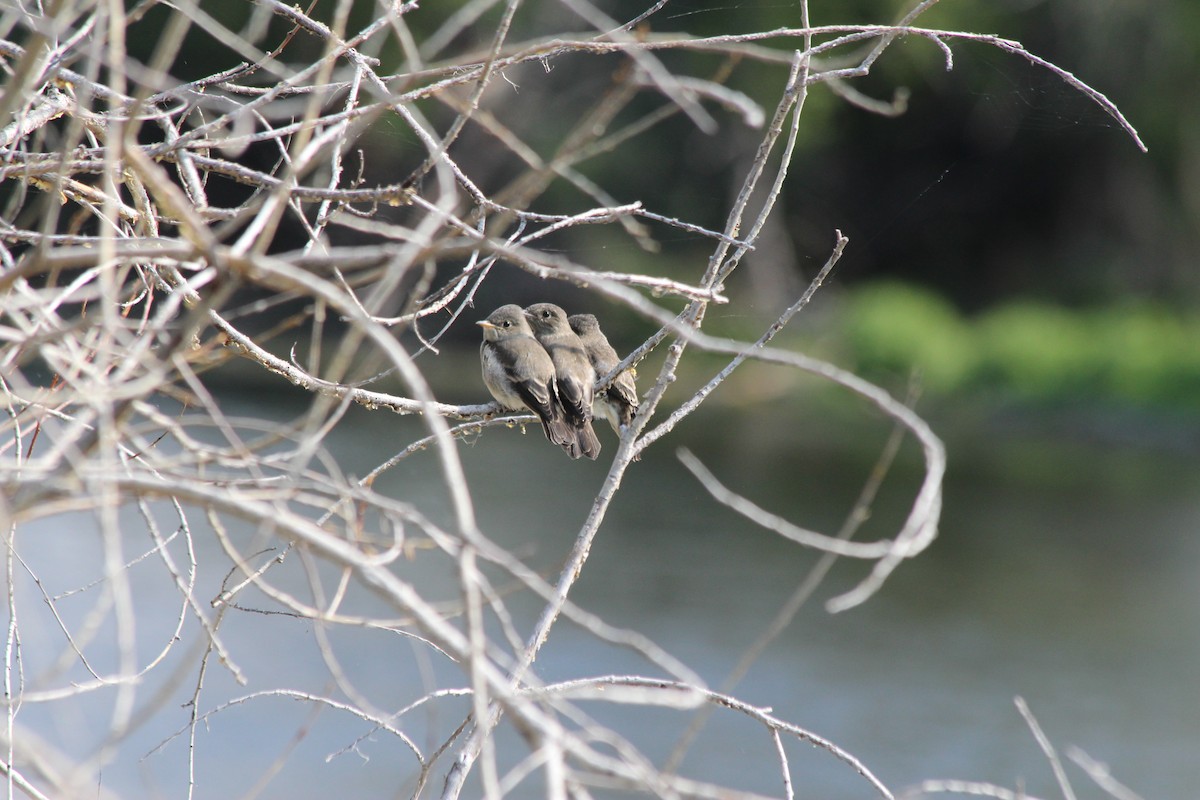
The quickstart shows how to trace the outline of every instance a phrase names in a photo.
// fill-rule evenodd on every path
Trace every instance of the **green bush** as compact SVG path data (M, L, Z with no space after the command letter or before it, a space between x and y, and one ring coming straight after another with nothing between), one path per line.
M1095 340L1084 319L1069 310L1043 303L1021 302L999 307L980 318L977 323L977 337L982 356L982 377L989 382L996 381L1020 394L1034 396L1068 396L1098 391L1102 385L1106 357L1103 343Z
M851 291L844 309L844 335L858 368L866 375L894 375L919 370L927 390L936 394L993 388L1031 399L1064 400L1085 399L1126 404L1155 405L1200 410L1200 315L1185 315L1160 305L1142 303L1077 311L1045 302L1022 301L1000 306L974 319L966 319L937 294L911 285L888 281L865 285Z
M1103 341L1109 357L1106 387L1113 395L1135 401L1200 407L1200 318L1185 319L1148 304L1097 311L1091 317L1098 340Z
M959 388L976 369L977 354L970 328L952 306L938 295L907 284L889 281L870 284L851 292L847 308L846 334L860 368L869 373L908 373L915 369L920 371L923 385L933 391L949 391Z

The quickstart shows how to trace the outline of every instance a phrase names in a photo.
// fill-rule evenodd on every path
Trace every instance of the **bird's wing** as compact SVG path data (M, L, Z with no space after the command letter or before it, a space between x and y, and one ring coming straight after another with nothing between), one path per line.
M560 370L558 376L558 387L560 399L569 419L579 421L591 419L592 407L593 385L591 381L581 381L569 371L565 372ZM590 371L590 364L589 369L585 370L585 374Z
M560 415L555 406L551 389L545 382L536 380L514 380L513 385L515 390L528 407L536 412L539 416L552 419Z
M533 409L541 416L552 419L561 416L556 407L553 386L553 365L540 349L519 354L506 360L504 366L514 389L529 408ZM534 364L534 360L546 362L543 364Z
M627 370L618 375L611 384L608 390L610 394L615 394L618 399L626 404L635 408L639 406L639 399L636 390L636 386L632 377Z
M550 441L565 448L572 458L579 458L578 448L573 431L565 419L566 415L559 401L552 363L544 350L529 348L516 352L512 349L505 350L501 361L513 390L522 403L539 417L546 435Z

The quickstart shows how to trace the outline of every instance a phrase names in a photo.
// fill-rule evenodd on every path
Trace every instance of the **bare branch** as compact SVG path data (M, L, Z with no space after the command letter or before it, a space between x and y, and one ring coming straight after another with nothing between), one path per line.
M355 726L328 749L329 758L377 747L413 770L413 796L459 797L471 777L487 797L524 796L535 782L552 798L586 798L594 786L667 797L748 797L734 776L702 781L678 769L692 734L706 720L752 719L787 798L806 794L787 750L799 741L855 771L878 796L893 796L861 760L834 743L730 693L746 667L812 596L836 556L870 560L870 575L827 605L834 612L862 603L936 536L946 455L938 437L908 404L838 366L776 345L778 335L826 284L849 241L839 233L812 283L750 342L713 336L704 324L713 305L741 306L734 277L778 211L802 131L807 95L821 88L872 113L901 113L904 93L883 101L862 95L856 83L886 50L916 39L936 46L949 70L964 43L991 47L1053 74L1111 115L1141 147L1139 135L1105 95L1007 38L915 25L936 0L915 0L895 25L811 25L802 0L796 26L709 37L650 30L665 2L615 20L588 0L568 0L542 19L514 0L474 0L427 31L416 2L390 2L363 24L352 0L302 6L263 0L219 18L201 4L116 4L82 0L65 8L23 3L3 15L0 171L0 530L5 531L5 717L0 738L0 780L27 797L109 796L109 775L124 775L139 732L174 731L134 757L163 772L160 794L212 794L208 725L247 719L287 744L245 780L251 796L284 772L321 770L290 757L327 716ZM881 466L835 536L804 529L736 494L685 449L682 459L715 500L821 556L718 692L705 686L700 671L642 632L615 625L576 602L576 587L620 489L646 449L666 440L748 360L837 385L896 423L881 463L911 434L924 454L925 473L899 529L870 542L853 539L886 469ZM486 479L470 463L506 427L528 428L538 417L487 402L444 402L478 298L513 293L502 276L518 272L525 285L555 284L640 317L655 328L593 387L608 388L627 367L642 366L642 397L582 520L561 569L548 573L488 534L497 521L478 518L473 495ZM609 164L640 165L642 143L670 120L735 143L752 136L720 224L699 220L613 182ZM636 657L653 675L606 675L545 685L537 667L543 646L564 623L577 636ZM678 710L693 721L668 763L656 766L621 720L603 725L584 710L596 702ZM704 263L594 255L596 246L664 253L670 237L712 245ZM390 448L363 465L351 432L363 424L355 405L414 417L373 417L369 433ZM360 672L364 658L348 642L382 648L396 677L383 691ZM72 760L44 742L41 727L83 718ZM725 364L687 393L677 387L698 352L722 354ZM301 627L310 647L277 653L261 646L261 631L284 632ZM1070 757L1118 800L1137 799L1074 749ZM925 782L924 789L1012 797L985 783ZM751 98L733 80L748 61L766 77ZM559 69L584 86L577 99L550 95ZM1071 792L1056 754L1022 706L1064 790ZM268 712L282 701L304 707L299 723ZM464 391L487 397L475 367ZM316 675L310 687L289 684L293 674ZM541 446L535 424L523 446ZM474 333L462 362L475 359Z

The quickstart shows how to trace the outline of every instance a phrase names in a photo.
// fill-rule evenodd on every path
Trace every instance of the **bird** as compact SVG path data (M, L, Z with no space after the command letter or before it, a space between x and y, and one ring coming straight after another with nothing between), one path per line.
M554 364L549 354L537 340L521 307L515 304L508 304L495 309L486 319L476 322L484 330L480 353L483 380L492 396L505 409L516 411L528 409L538 417L548 440L561 447L574 459L579 457L580 451L574 426L569 422L559 398Z
M595 373L581 340L570 327L565 311L559 306L549 303L539 303L526 307L525 312L538 342L543 346L553 362L560 400L567 419L575 431L577 444L581 454L593 460L598 457L601 447L592 425Z
M594 415L606 419L619 437L630 423L637 411L639 403L633 371L627 368L616 375L606 389L595 397L593 408ZM608 375L619 365L620 358L600 328L597 318L591 314L573 314L568 320L570 327L579 337L583 343L585 351L599 379Z

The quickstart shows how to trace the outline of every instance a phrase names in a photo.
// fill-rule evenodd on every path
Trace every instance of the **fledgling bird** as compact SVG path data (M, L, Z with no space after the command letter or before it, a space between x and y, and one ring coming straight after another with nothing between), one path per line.
M632 370L626 369L616 376L603 392L595 397L593 408L594 415L606 419L619 437L638 411L639 400ZM598 379L602 378L612 372L620 362L620 358L600 328L597 318L591 314L575 314L568 318L570 327L580 338Z
M525 312L537 341L543 346L553 362L558 386L559 398L568 421L574 429L579 450L582 454L593 460L598 457L601 447L592 425L595 373L581 340L570 327L565 311L559 306L549 303L540 303L526 307Z
M579 458L580 451L574 427L568 420L558 395L555 366L549 354L537 340L522 309L514 303L498 307L484 320L476 323L484 329L480 353L483 379L490 393L502 407L516 411L529 410L538 416L547 440L564 448L572 458Z

